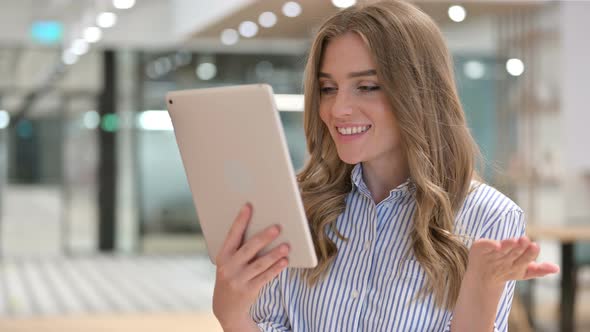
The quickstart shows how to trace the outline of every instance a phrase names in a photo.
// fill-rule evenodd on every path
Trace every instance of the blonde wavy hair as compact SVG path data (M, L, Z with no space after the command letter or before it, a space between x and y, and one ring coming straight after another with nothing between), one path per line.
M430 17L412 5L401 1L380 1L359 4L340 11L325 21L319 29L310 50L305 71L304 90L305 100L304 125L309 158L297 177L319 260L318 267L303 272L308 283L313 286L322 278L337 254L337 246L328 236L330 230L343 240L347 240L336 228L337 217L345 211L345 199L352 187L350 176L353 166L346 164L339 159L335 145L319 115L319 94L318 75L324 49L330 40L347 32L354 32L361 36L372 54L382 89L387 96L400 126L403 150L408 161L417 207L411 232L412 248L414 255L426 273L428 281L420 294L433 293L438 306L454 308L467 263L468 250L459 236L454 234L454 219L470 189L471 180L477 178L475 165L479 150L469 131L456 89L451 57L439 29Z

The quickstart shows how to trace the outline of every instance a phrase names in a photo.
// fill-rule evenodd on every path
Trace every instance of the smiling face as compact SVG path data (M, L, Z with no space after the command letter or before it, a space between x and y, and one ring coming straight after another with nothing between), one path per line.
M380 83L376 73L376 68L371 55L364 41L358 34L349 32L329 40L324 50L318 76L320 89L320 117L328 129L336 146L340 159L347 164L355 164L359 162L378 162L378 164L386 164L401 156L401 146L400 131L392 109L385 93L380 87Z

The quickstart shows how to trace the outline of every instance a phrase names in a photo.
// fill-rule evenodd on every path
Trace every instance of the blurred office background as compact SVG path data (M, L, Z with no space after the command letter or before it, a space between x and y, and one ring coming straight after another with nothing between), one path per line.
M302 120L302 76L311 36L323 18L356 1L346 0L244 0L222 1L186 0L0 0L0 331L127 331L131 330L220 331L210 311L215 269L207 258L199 223L169 119L165 111L164 94L170 90L265 82L273 86L295 170L301 168L306 154ZM590 61L590 1L414 1L440 25L454 58L458 88L471 129L486 158L484 178L514 199L527 211L529 231L542 247L540 259L562 264L563 273L532 282L519 282L510 331L590 331L590 129L589 95Z

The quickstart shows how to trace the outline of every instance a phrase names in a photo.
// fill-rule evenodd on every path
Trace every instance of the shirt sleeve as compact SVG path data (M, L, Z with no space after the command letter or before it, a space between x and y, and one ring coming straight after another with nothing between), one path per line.
M525 235L525 219L524 212L520 209L514 209L505 213L504 216L493 222L485 228L480 238L490 239L500 241L505 239L521 237ZM508 332L508 319L512 304L516 283L517 282L513 280L506 283L505 287L498 305L494 326L494 332ZM445 327L444 332L450 332L452 318L452 314Z
M280 274L262 288L256 301L250 309L250 315L262 332L284 332L291 331L291 328L288 317L285 310L283 298L280 287ZM282 273L286 273L285 269Z

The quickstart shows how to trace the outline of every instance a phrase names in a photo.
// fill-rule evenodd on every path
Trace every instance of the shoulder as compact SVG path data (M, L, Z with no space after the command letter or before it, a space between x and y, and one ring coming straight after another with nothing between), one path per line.
M471 189L464 201L462 209L476 209L489 212L506 212L515 210L519 212L523 210L510 198L495 188L488 184L472 180Z
M495 188L487 184L473 180L471 190L466 197L462 205L457 214L457 226L463 229L463 233L476 237L494 224L512 215L520 219L524 214L523 210L510 198Z

